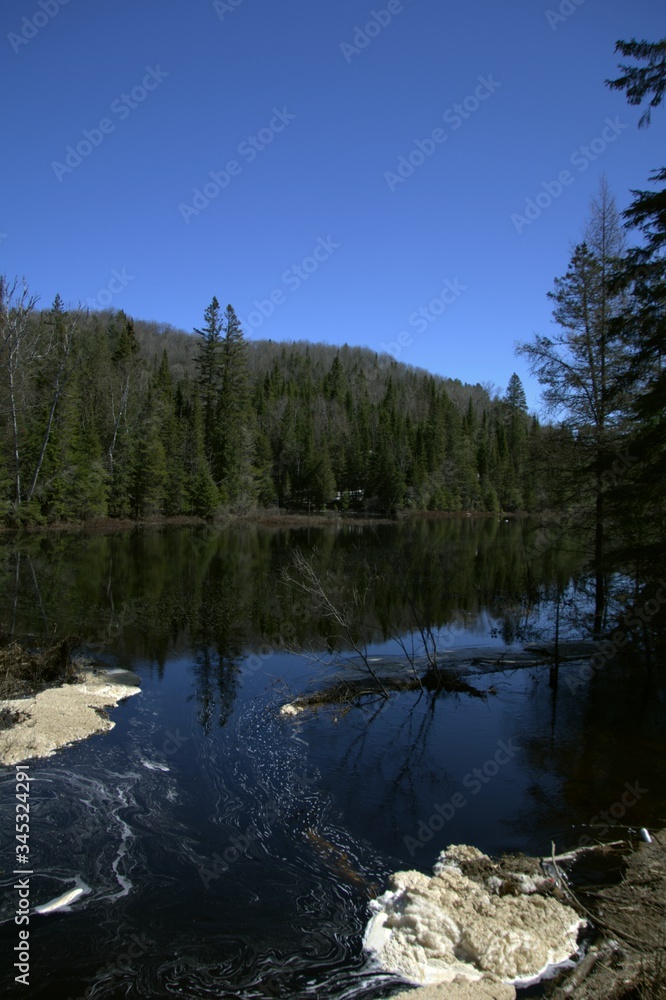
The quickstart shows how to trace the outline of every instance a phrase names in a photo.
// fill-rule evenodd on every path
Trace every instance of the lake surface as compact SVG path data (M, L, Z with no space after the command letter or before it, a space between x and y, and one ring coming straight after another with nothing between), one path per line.
M48 534L2 541L0 619L6 632L38 641L56 629L77 634L84 649L111 664L130 667L142 677L142 693L112 710L116 728L30 765L31 905L37 906L78 885L86 890L69 911L30 916L31 997L376 998L398 992L402 983L372 966L361 947L370 898L385 890L391 872L407 867L427 871L449 843L469 843L489 853L520 850L540 855L576 846L585 837L610 839L624 827L663 825L666 814L666 695L662 670L619 654L594 671L579 663L562 665L556 691L549 684L548 668L528 668L473 678L487 696L403 694L286 720L278 709L297 693L319 686L329 661L350 653L310 598L283 579L295 547L307 555L337 605L363 607L354 640L374 655L391 656L418 625L432 627L440 649L519 644L552 631L558 593L562 636L584 635L590 612L582 554L571 544L542 545L534 527L522 522L451 519L390 526L273 530L252 527L148 529L109 535ZM3 845L0 941L3 985L10 995L27 995L13 980L11 952L17 942L13 828L14 770L0 772ZM293 650L312 648L316 661Z

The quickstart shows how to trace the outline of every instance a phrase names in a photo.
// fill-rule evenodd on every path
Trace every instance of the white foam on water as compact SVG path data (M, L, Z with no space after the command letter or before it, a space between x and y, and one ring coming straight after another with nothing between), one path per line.
M84 895L88 895L92 890L83 880L76 878L77 887L70 890L42 905L35 907L34 912L43 915L62 910L71 911L71 904Z
M583 923L573 909L555 899L535 893L499 896L484 885L465 876L455 864L455 853L463 848L454 848L441 854L432 877L416 871L397 872L391 878L391 889L370 904L373 914L364 933L364 948L375 955L382 968L416 984L426 985L452 981L458 975L474 982L488 972L514 985L529 985L550 974L553 966L566 963L577 950L577 934ZM486 857L473 849L465 849L480 858Z
M142 759L141 762L143 767L150 770L156 770L164 772L169 772L170 768L166 765L159 762Z

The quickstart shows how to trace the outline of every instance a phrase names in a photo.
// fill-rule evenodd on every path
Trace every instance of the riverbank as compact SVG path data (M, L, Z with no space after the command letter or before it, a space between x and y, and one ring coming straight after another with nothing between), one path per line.
M598 845L598 852L620 851L625 864L623 875L618 884L573 890L575 878L566 877L556 862L557 892L588 924L585 954L576 965L545 985L544 996L551 1000L664 1000L666 993L666 829L651 831L649 843L637 838L619 845ZM485 976L474 982L458 978L452 982L414 988L393 996L393 1000L513 1000L517 995L514 986L500 981L492 976ZM560 859L560 864L569 868L583 852L579 851ZM546 868L553 863L543 858ZM534 866L540 859L529 859Z
M149 517L140 519L104 517L81 521L59 521L18 525L0 524L0 537L24 533L33 534L46 532L99 534L123 532L139 528L150 528L195 526L219 529L239 525L252 525L271 528L300 527L323 527L337 524L370 525L389 525L407 521L420 519L432 521L466 519L507 519L526 518L532 515L521 512L510 512L460 511L452 512L409 509L398 511L394 518L362 512L331 510L312 513L270 509L258 509L241 513L224 512L212 519L186 515ZM558 515L542 515L549 520L555 519Z
M107 710L129 697L140 693L140 678L130 671L96 668L90 662L68 660L67 678L52 686L18 697L6 697L0 700L0 763L9 766L34 758L48 757L63 747L85 739L94 734L108 731L116 725L109 717Z

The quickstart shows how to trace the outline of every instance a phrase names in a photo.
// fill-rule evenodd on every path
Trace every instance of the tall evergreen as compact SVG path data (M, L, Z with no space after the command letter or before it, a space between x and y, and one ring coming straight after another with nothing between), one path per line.
M207 458L212 462L214 446L215 428L220 387L221 352L223 324L218 299L214 295L204 314L204 324L201 329L195 328L195 332L202 338L196 360L203 414L204 440Z
M186 471L186 512L200 517L213 518L220 504L220 494L210 470L206 456L204 424L199 395L195 394L193 404L190 408L187 420L187 443L185 467Z
M621 440L626 401L622 388L622 376L626 363L626 351L615 320L623 313L624 297L620 290L611 291L610 277L618 266L623 247L623 237L618 213L606 185L603 181L599 196L593 203L586 234L590 241L576 246L566 275L555 280L555 290L548 295L555 304L553 316L561 331L552 337L537 335L532 343L520 346L519 352L528 357L531 369L544 387L544 399L552 412L561 414L576 435L578 464L562 470L561 475L576 473L570 480L571 494L578 506L589 504L589 518L594 534L594 564L596 580L595 613L595 633L599 634L603 626L606 594L605 573L607 522L608 475L616 459Z
M239 320L232 306L228 304L224 317L224 333L220 355L220 376L216 418L215 446L213 468L229 503L253 501L252 469L254 461L254 436L253 415L250 404L250 391L246 344Z
M138 519L157 516L164 513L168 471L167 455L163 444L161 432L161 409L159 397L152 386L147 395L140 417L140 424L134 440L131 492L132 515Z
M614 289L625 296L624 310L613 322L615 332L623 341L628 352L629 362L623 385L630 408L630 419L621 474L611 477L611 487L619 508L625 546L645 569L657 576L663 572L663 559L666 554L666 505L663 498L663 485L666 475L666 371L663 360L666 355L666 166L652 171L650 180L657 190L634 190L634 201L624 213L625 223L638 240L617 266L613 282ZM666 42L666 38L654 43L634 40L617 42L616 50L639 65L620 64L622 74L614 80L606 81L611 88L625 92L629 104L639 106L648 98L648 105L639 122L639 127L650 124L652 110L660 106L666 93Z

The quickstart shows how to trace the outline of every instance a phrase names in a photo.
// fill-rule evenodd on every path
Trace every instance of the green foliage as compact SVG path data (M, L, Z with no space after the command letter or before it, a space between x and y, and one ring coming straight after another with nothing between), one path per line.
M333 508L393 516L402 508L454 511L520 509L526 483L534 483L531 461L542 429L531 427L519 378L513 376L504 398L492 400L484 389L429 376L362 350L303 344L247 343L232 306L222 312L215 297L204 313L204 324L194 338L128 318L124 313L66 314L57 299L51 312L28 316L25 336L55 345L32 370L21 372L21 394L28 404L19 413L21 503L14 503L13 439L10 433L0 438L0 514L8 518L59 520L99 517L136 518L189 515L213 519L223 506L241 512L257 506L302 510ZM548 492L534 488L529 501L537 508ZM28 498L28 486L35 480L34 494Z
M640 105L647 96L651 95L650 103L639 122L639 127L649 125L651 120L651 110L661 105L666 89L666 38L654 43L632 39L628 42L620 40L616 44L615 52L620 52L622 56L646 63L644 66L634 66L626 64L620 64L622 75L614 80L606 80L607 85L612 89L625 91L628 103L632 105Z

